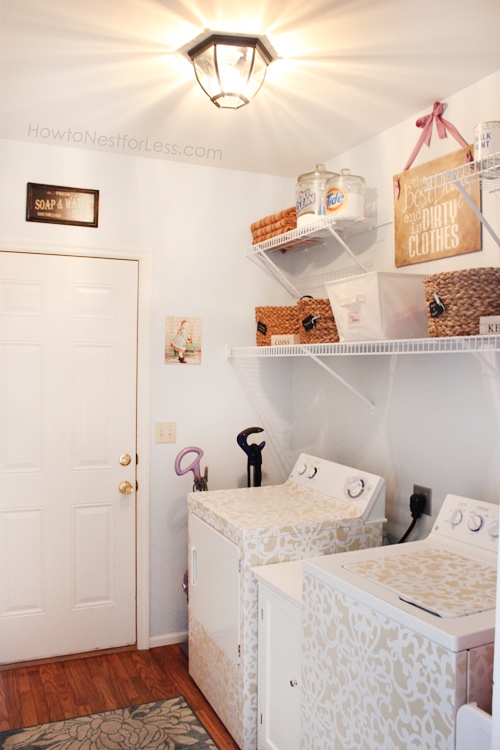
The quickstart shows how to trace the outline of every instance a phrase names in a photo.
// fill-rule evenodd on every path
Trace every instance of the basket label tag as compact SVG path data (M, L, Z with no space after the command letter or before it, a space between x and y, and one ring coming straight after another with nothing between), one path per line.
M356 327L362 325L361 313L358 309L354 311L348 311L347 316L347 322L349 327Z
M432 318L438 317L444 313L445 309L437 294L434 291L434 300L430 302L429 307L430 314Z
M300 336L296 334L287 334L283 335L271 335L271 346L286 346L295 345L300 343Z
M499 315L495 316L488 316L480 317L480 335L500 335L500 316Z
M321 317L320 315L312 316L314 315L310 315L306 317L306 318L302 320L302 324L305 330L305 331L309 331L313 329L316 325L316 321Z
M265 335L266 335L267 331L267 327L263 322L259 321L257 323L257 331L262 334Z

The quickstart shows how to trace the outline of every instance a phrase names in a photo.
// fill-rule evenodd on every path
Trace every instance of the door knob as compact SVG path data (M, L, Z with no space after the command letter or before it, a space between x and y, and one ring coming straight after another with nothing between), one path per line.
M119 491L123 494L132 494L134 491L133 485L128 481L126 480L122 480L124 481L121 481L118 487Z

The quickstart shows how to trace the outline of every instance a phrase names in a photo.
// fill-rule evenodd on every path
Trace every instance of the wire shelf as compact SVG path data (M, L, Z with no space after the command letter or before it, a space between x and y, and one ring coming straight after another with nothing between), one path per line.
M291 230L251 246L246 249L247 256L252 257L270 250L279 250L283 252L307 249L332 239L328 226L335 230L341 237L348 238L390 223L378 224L374 219L348 220L341 220L325 217L311 224Z
M374 341L330 343L280 346L227 347L227 358L273 357L330 356L409 354L448 353L479 353L500 351L500 336L486 335L488 336L473 336Z
M480 160L461 165L447 171L431 176L427 179L425 190L428 191L441 189L453 183L459 182L464 185L480 182L482 188L491 191L500 189L500 151Z

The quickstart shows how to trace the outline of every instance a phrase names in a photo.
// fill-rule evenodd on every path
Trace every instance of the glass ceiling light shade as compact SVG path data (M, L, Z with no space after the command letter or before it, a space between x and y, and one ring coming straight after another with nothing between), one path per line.
M268 64L274 60L259 38L227 35L212 35L186 53L192 60L197 80L201 87L217 107L224 108L237 109L247 104L260 89L264 81Z

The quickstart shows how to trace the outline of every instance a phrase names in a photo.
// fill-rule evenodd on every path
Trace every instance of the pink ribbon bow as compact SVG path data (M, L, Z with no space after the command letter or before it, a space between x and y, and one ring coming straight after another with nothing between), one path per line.
M423 144L430 146L433 124L435 123L439 138L446 138L448 132L457 140L462 147L467 147L468 145L454 126L442 117L446 105L439 102L434 102L432 113L419 118L416 122L416 126L422 129L422 133L414 149L402 171L408 170L418 154ZM394 178L395 197L399 199L400 186L399 179ZM472 154L468 152L466 158L467 163L472 160Z

